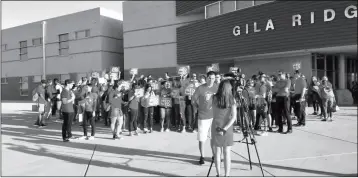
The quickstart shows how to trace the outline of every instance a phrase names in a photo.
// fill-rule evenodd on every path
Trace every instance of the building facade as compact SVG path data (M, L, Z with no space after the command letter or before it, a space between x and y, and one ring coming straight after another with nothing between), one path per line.
M110 68L112 66L120 66L123 70L123 30L120 15L115 12L101 8L97 8L89 10L45 20L46 24L45 53L46 51L46 79L52 79L57 78L63 81L67 79L79 80L82 77L91 75L92 72L100 72ZM31 92L39 83L43 74L43 67L42 22L37 22L2 30L2 65L1 70L2 100L28 100L32 99Z
M301 71L309 81L312 76L322 77L327 76L336 89L338 102L342 104L352 104L352 97L349 91L353 81L357 81L358 64L357 59L357 1L176 1L166 6L156 5L157 9L153 10L149 7L141 9L142 14L154 16L159 20L161 16L166 16L162 12L173 15L173 19L189 18L194 16L198 19L187 24L176 27L176 33L172 37L176 50L170 51L162 48L161 51L137 51L136 56L127 56L125 47L125 66L128 60L137 60L138 66L131 65L126 67L146 68L146 72L153 68L155 72L157 67L173 67L179 65L191 65L191 72L206 73L206 66L216 63L220 63L220 72L228 72L230 67L239 66L248 77L261 71L270 74L274 74L278 71L293 73L295 67L299 66ZM151 37L136 40L144 43L151 39L169 39L169 37L164 37L163 32L157 33L156 27L151 27L152 32L145 33ZM126 22L126 17L134 16L129 9L124 11L124 29L128 23L139 26L142 21ZM126 2L133 9L138 7L135 2ZM155 59L147 58L148 54L153 53L157 55ZM127 40L126 32L124 32L124 44ZM160 22L148 23L154 26ZM169 9L160 9L165 7Z

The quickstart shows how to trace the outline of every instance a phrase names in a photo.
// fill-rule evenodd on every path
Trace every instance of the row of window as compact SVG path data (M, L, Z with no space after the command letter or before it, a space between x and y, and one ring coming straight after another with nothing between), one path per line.
M69 53L69 33L65 33L67 34L60 34L59 37L59 55L68 55ZM27 41L21 41L19 42L20 48L20 60L27 60L28 58L28 46ZM88 29L86 30L84 30L75 32L75 39L80 39L90 37L90 30ZM33 46L38 46L43 44L42 41L43 41L42 38L34 38L36 39L32 39L32 42ZM7 46L6 44L2 44L2 51L6 51L7 50Z
M29 77L21 77L19 78L20 90L20 96L28 96L30 91L29 90ZM64 83L65 80L70 79L70 75L68 74L61 74L59 80L62 82L60 83ZM33 77L33 83L40 83L42 78L41 74ZM88 74L86 73L80 73L76 75L79 77L77 78L88 77ZM8 82L7 78L1 78L1 84L8 84Z
M272 0L266 1L261 1L263 0L257 1L259 0L246 1L238 0L240 1L222 0L224 1L219 1L209 5L205 6L205 19L228 13L237 10L239 10L267 3L272 2L274 2Z

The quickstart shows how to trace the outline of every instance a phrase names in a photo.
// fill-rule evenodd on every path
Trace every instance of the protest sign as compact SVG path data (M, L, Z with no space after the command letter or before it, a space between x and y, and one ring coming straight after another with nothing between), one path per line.
M238 67L230 67L230 72L235 73L237 73Z
M220 71L219 64L220 63L216 63L212 64L212 70L215 72L219 72Z
M119 73L120 71L120 67L111 67L111 73Z
M135 96L139 98L144 96L144 88L137 88L139 89L135 89Z
M94 78L99 78L100 76L98 72L92 72L91 77Z
M151 106L155 106L159 105L159 96L156 95L154 96L149 97L148 102L148 104L151 108Z
M160 106L167 108L172 107L172 98L168 97L160 97Z
M211 66L207 66L206 68L206 72L208 72L213 71L213 67Z
M130 75L137 75L138 73L138 68L134 68L130 69Z
M155 82L151 84L153 90L159 90L160 88L160 84L157 82Z
M301 63L299 62L293 64L293 69L295 70L299 70L301 67Z
M177 69L177 71L178 75L183 76L184 76L190 73L190 66L179 66Z
M112 73L114 72L110 73L110 79L117 80L119 79L119 73Z
M194 83L190 83L185 89L185 95L188 96L192 96L195 92L196 88Z

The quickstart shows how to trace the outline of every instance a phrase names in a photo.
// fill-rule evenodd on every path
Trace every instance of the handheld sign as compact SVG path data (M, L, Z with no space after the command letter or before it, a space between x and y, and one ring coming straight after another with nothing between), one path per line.
M194 92L195 93L196 88L194 83L190 83L185 89L185 95L187 96L191 96L189 97L193 96Z
M110 73L110 79L117 80L119 79L119 73L112 73L114 72Z
M237 72L238 68L239 67L230 67L230 72L235 73Z
M112 67L111 69L111 73L119 73L120 72L120 68L118 67Z
M173 107L172 106L172 99L169 97L161 97L160 100L160 106L167 108Z
M138 99L139 98L144 96L144 88L137 88L139 89L135 89L135 95Z
M293 69L295 70L299 70L301 67L301 63L299 62L294 64L293 65Z
M134 68L130 69L130 75L137 75L138 73L138 68Z
M212 70L216 72L219 72L220 71L219 64L220 63L216 63L212 64Z
M159 104L159 96L155 95L156 96L151 96L148 100L148 104L150 107L154 106L158 106Z
M190 73L190 66L179 66L177 69L177 71L178 75L182 76L186 75Z
M152 89L155 90L159 90L160 88L160 86L158 82L153 83L150 85L152 85Z
M91 78L99 78L99 73L97 72L92 72L91 76L93 77Z
M207 71L206 69L207 72L214 71L212 66L207 66Z

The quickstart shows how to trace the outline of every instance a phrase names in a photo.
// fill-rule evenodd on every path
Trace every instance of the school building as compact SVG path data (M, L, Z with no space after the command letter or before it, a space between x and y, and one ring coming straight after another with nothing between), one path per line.
M190 65L192 72L205 73L208 65L219 62L220 72L228 72L230 67L239 66L248 78L259 71L269 74L274 74L278 71L293 73L295 67L299 66L301 71L309 81L312 76L322 77L327 76L329 80L334 86L339 104L349 104L353 103L351 93L348 89L352 86L352 81L358 81L357 40L357 1L253 1L158 1L149 2L127 1L123 3L123 9L124 23L123 27L124 41L124 65L126 70L133 68L139 68L139 73L163 77L165 71L175 75L177 65ZM125 77L128 77L128 72L124 71Z
M45 50L45 74L47 79L52 79L57 78L62 81L69 79L77 80L85 76L90 76L92 72L101 72L107 70L113 66L117 66L123 69L123 32L121 15L116 12L102 8L93 9L49 19L43 19L46 21ZM32 100L31 92L39 83L43 74L43 32L42 21L32 23L2 30L1 55L1 100Z

